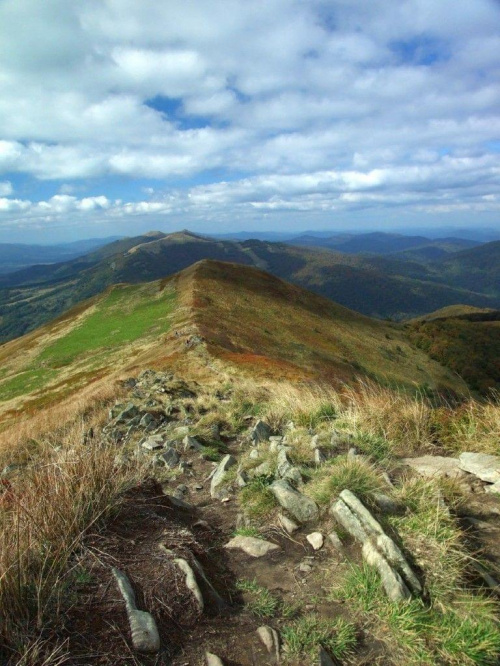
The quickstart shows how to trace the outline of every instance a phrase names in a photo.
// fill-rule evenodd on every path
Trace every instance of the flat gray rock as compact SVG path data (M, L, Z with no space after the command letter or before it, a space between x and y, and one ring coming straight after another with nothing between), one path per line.
M239 549L251 556L256 558L264 556L273 551L280 550L280 546L276 544L260 539L252 537L238 535L229 541L224 547L228 549Z
M164 448L164 442L162 436L154 436L156 437L151 437L141 444L142 448L152 451Z
M295 519L301 523L317 520L319 516L319 510L317 505L313 500L294 489L286 480L276 480L269 487L273 493L280 505L290 513Z
M180 461L180 457L176 450L172 447L168 447L162 454L160 454L159 458L167 467L172 468L176 467Z
M476 476L483 481L495 484L500 481L500 456L496 456L482 453L463 452L459 457L459 465L461 469Z
M409 466L422 476L428 478L437 478L444 477L457 479L465 477L459 463L459 459L448 457L427 455L416 458L405 458L401 460L401 464Z

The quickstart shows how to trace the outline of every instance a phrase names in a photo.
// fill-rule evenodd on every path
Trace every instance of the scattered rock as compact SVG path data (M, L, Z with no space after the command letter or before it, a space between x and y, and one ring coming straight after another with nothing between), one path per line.
M365 560L370 564L376 566L380 574L385 591L392 600L401 600L409 598L411 594L420 595L422 591L421 584L400 550L390 537L386 535L381 526L368 510L352 492L346 489L342 491L336 503L332 506L331 511L335 517L349 533L362 543L362 553Z
M247 554L253 557L262 557L275 550L279 550L280 546L265 540L247 536L238 535L229 541L224 547L230 549L238 549L242 550Z
M167 467L172 468L176 467L180 460L180 456L174 448L170 447L160 454L159 458Z
M286 448L282 448L278 453L276 475L280 478L288 480L297 485L299 485L302 481L302 476L298 468L292 464L288 457Z
M319 516L319 511L318 507L314 501L293 488L286 480L276 480L269 487L280 505L285 509L297 520L301 523L317 520Z
M221 461L217 467L212 477L211 482L210 492L212 497L216 497L215 496L219 487L223 482L226 471L236 464L236 460L233 455L227 454Z
M307 535L306 538L315 551L321 549L324 544L324 539L323 535L319 532L314 532Z
M482 453L463 452L459 457L459 468L476 476L483 481L494 484L500 482L500 456L496 456Z
M115 419L116 424L126 423L134 418L139 415L139 410L137 406L133 403L129 403L121 412L119 412Z
M112 572L118 584L119 589L124 600L128 617L133 645L136 650L140 652L151 653L157 653L160 648L160 639L156 623L154 619L150 613L138 610L136 606L135 594L129 580L125 574L117 569L113 567Z
M151 413L147 412L142 417L139 423L139 426L148 430L153 429L156 425L156 420Z
M348 451L347 456L350 459L355 458L357 455L357 450L355 447L351 447Z
M265 625L257 628L257 633L261 641L265 647L268 653L274 656L276 663L279 663L280 653L280 641L278 632L270 626Z
M403 464L411 467L420 475L427 478L435 478L444 477L458 479L465 477L463 472L460 468L458 459L440 456L435 456L428 455L417 458L405 458L400 461Z
M378 507L383 513L399 515L397 514L404 514L406 511L406 507L403 503L399 502L388 496L382 493L375 492L373 495L373 499Z
M319 651L318 658L317 662L318 666L337 666L340 662L337 660L334 661L322 646L320 646Z
M203 451L203 445L194 437L187 435L186 435L183 440L184 449L185 451L190 450Z
M204 602L202 594L200 589L197 583L194 573L190 565L185 559L181 558L175 558L174 562L178 567L185 575L185 582L187 587L192 593L196 600L198 607L202 613L204 609Z
M254 444L267 441L271 435L272 431L269 425L263 421L259 420L252 429L250 435L251 439Z
M314 462L318 465L322 464L323 463L327 460L327 457L323 450L319 448L315 448L314 451Z
M339 554L344 555L345 553L343 545L339 537L335 531L333 531L328 534L328 538L330 542L333 547Z
M247 472L243 471L238 473L236 477L236 481L237 485L241 488L246 486L248 481L248 477Z
M222 660L216 655L207 651L205 654L206 662L207 666L224 666L224 664Z
M298 528L299 530L299 525L292 520L286 516L280 513L279 520L282 526L288 534L293 534Z
M164 442L162 437L157 435L149 438L141 444L142 448L152 451L164 448Z
M250 452L249 457L250 459L255 460L259 458L260 456L260 454L258 450L255 449Z

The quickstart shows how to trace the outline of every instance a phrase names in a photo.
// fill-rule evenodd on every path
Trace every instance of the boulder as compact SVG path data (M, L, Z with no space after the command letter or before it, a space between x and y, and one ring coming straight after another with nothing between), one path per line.
M491 455L482 453L464 452L459 457L459 467L466 472L474 475L483 481L494 484L500 481L500 456Z
M405 458L401 460L402 464L409 466L422 476L428 478L438 478L443 477L459 479L465 476L460 467L458 459L449 457L425 455L417 458Z
M280 505L285 509L300 523L305 523L311 521L317 520L319 516L319 511L318 507L314 501L293 488L287 481L282 479L273 482L269 487Z
M130 581L124 573L113 567L112 572L117 582L120 592L125 603L127 615L129 623L133 646L137 651L147 653L157 653L160 648L160 639L158 629L155 621L151 614L137 609L135 597Z
M180 456L174 448L168 447L163 453L159 455L159 459L169 468L173 468L177 466L180 460Z
M324 539L323 535L319 532L314 532L307 535L306 538L315 551L321 549L324 544Z

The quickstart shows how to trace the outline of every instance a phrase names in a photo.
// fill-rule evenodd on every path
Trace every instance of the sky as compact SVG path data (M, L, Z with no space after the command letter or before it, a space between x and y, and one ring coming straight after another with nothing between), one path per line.
M242 230L365 229L398 230L407 227L459 226L500 227L500 0L0 0L0 241L45 242L111 235L134 235L152 229L221 233Z

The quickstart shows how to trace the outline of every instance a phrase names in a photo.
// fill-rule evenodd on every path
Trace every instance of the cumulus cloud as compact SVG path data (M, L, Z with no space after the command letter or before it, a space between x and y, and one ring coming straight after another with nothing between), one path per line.
M14 224L18 215L30 219L45 215L62 217L70 212L95 220L108 216L176 214L230 214L231 208L256 211L299 210L303 211L352 210L364 206L383 211L385 206L408 206L419 211L471 209L496 211L499 170L500 39L498 32L500 5L494 0L457 3L453 0L403 0L395 4L387 0L266 0L245 3L231 0L187 0L164 3L153 0L43 0L4 0L0 4L0 180L1 214ZM55 196L42 201L12 198L17 176L54 183ZM108 178L125 179L121 204L107 189ZM101 193L81 198L72 196L98 179ZM154 201L144 201L143 179L155 179Z

